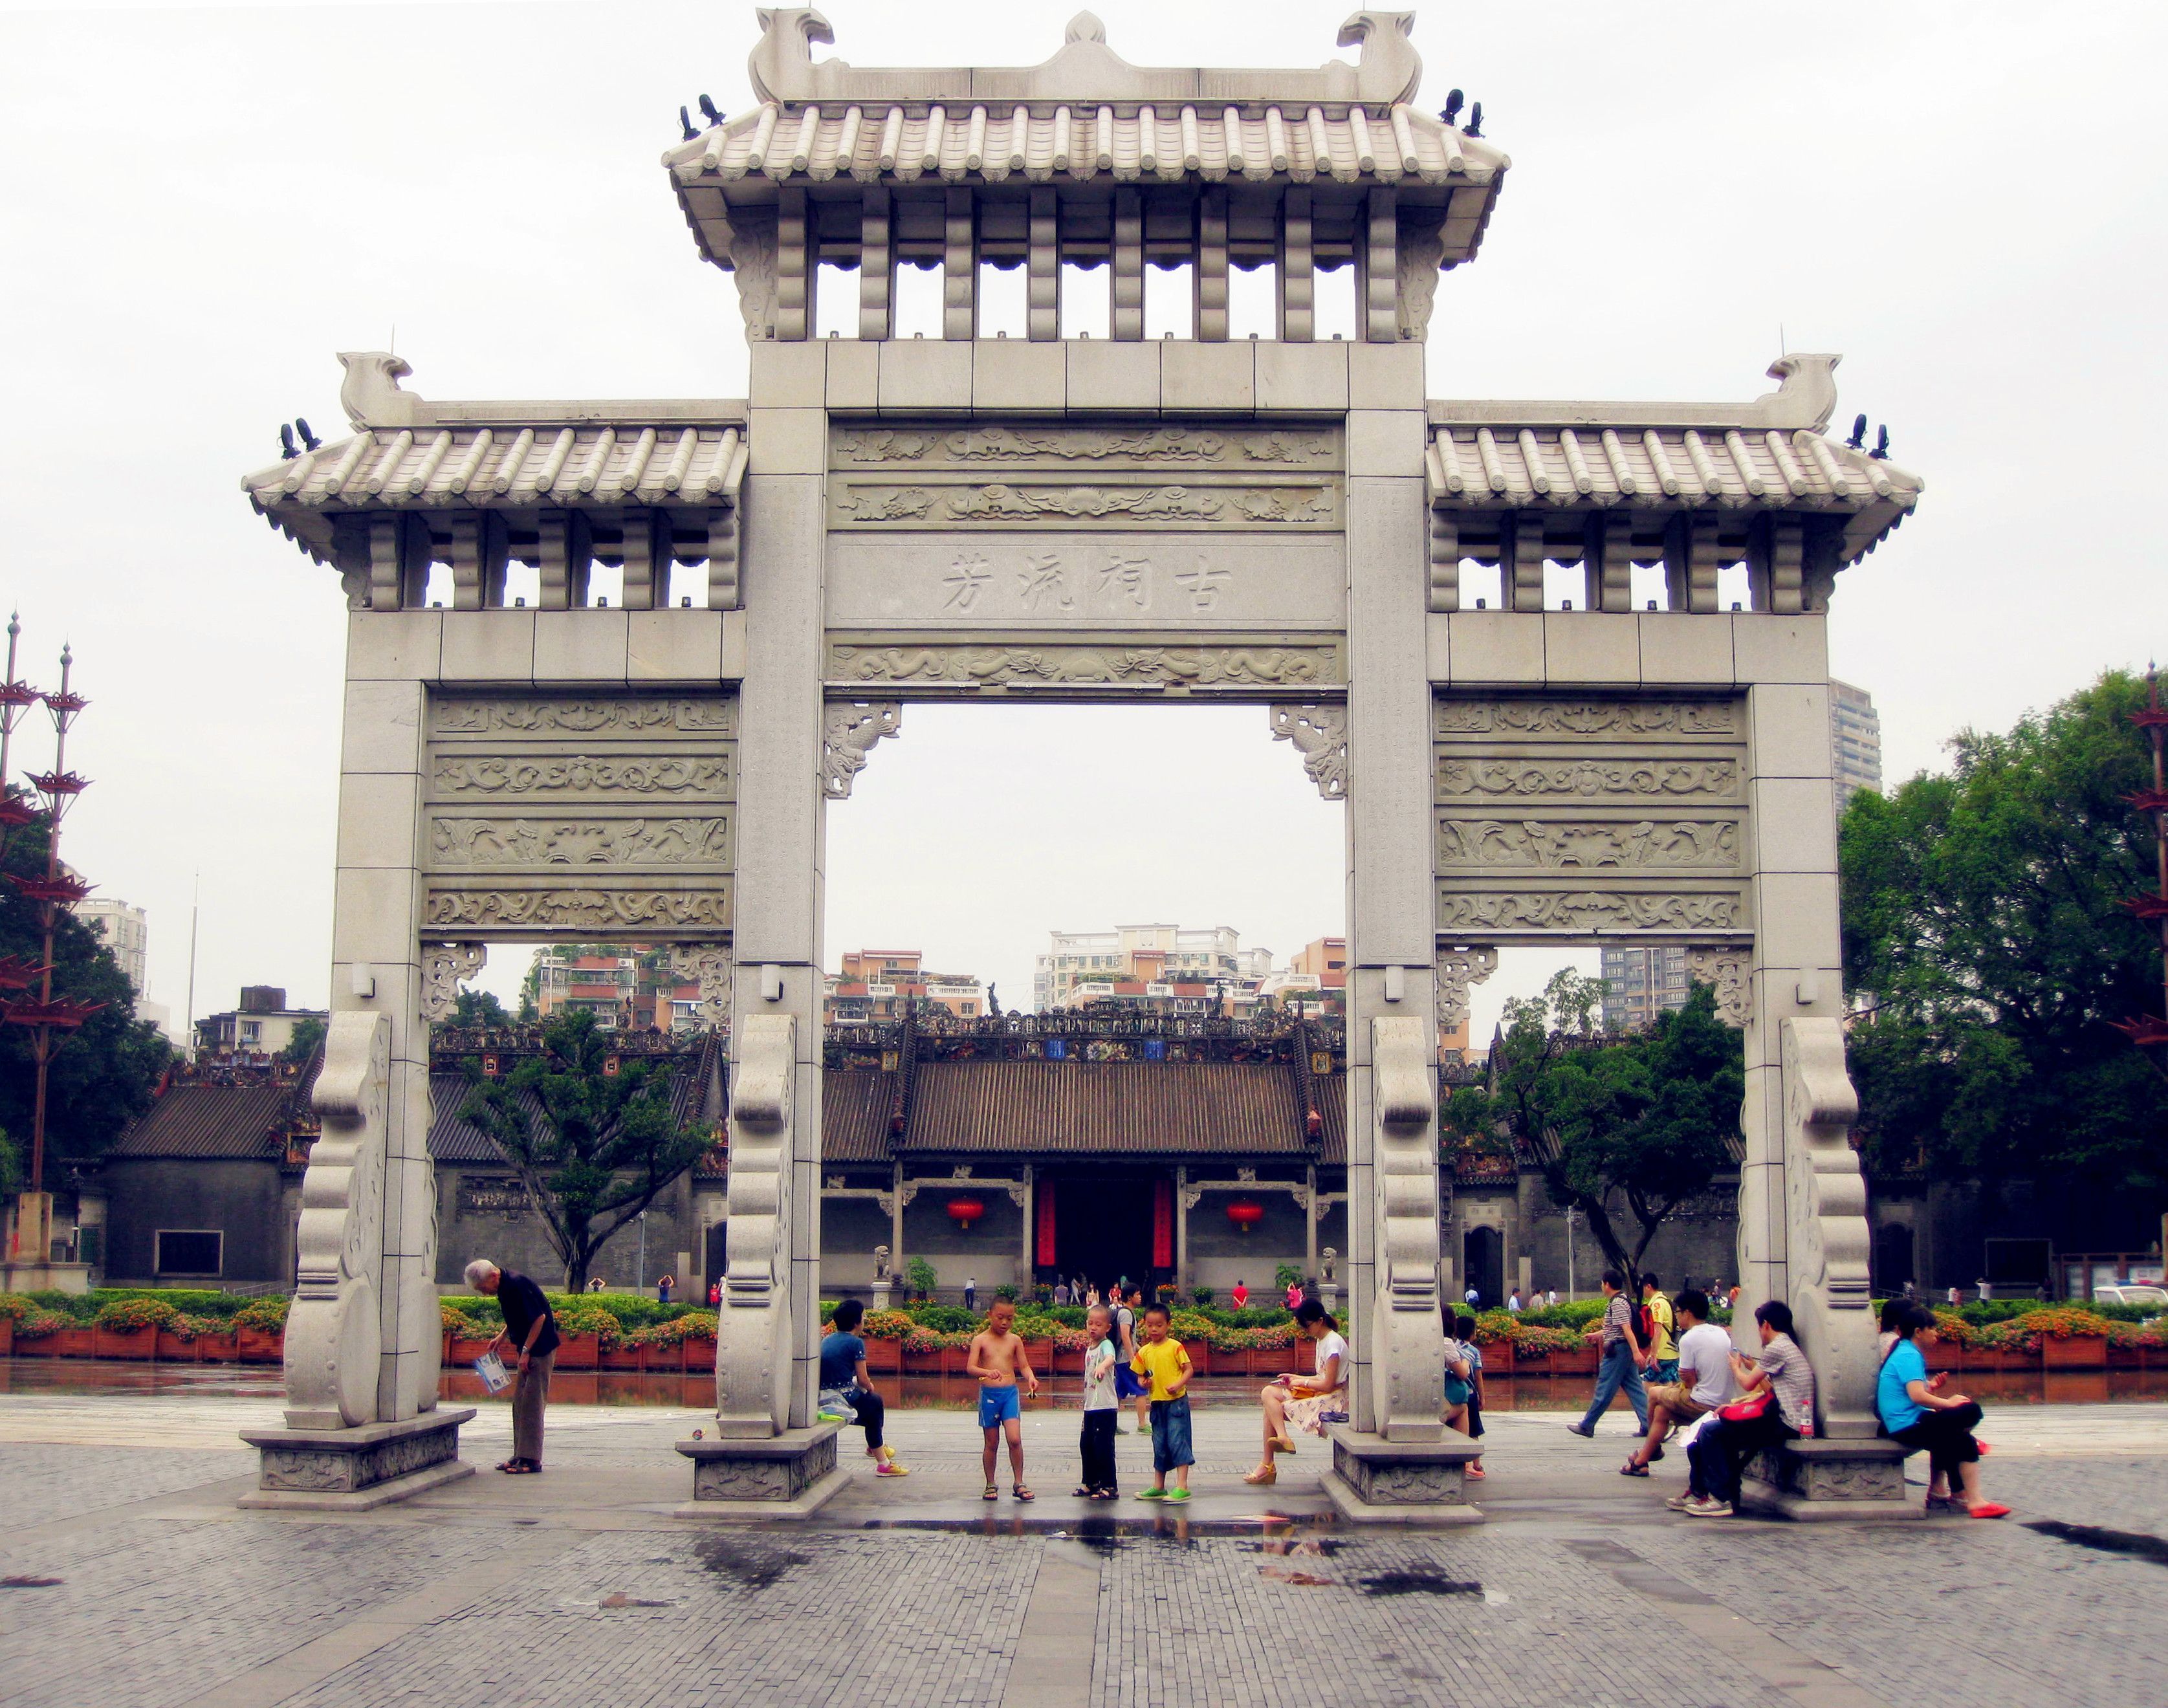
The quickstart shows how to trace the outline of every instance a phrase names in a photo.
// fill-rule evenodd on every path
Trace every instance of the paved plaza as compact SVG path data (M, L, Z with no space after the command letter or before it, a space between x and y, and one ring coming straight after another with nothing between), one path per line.
M1184 1513L1074 1502L1076 1413L1028 1413L1026 1462L1039 1501L981 1503L972 1419L951 1410L894 1413L892 1435L914 1476L877 1483L853 1450L854 1482L814 1525L758 1528L673 1519L690 1476L670 1448L707 1415L646 1407L558 1408L543 1478L508 1480L486 1469L509 1448L507 1408L486 1405L464 1448L481 1474L402 1506L342 1518L241 1512L254 1470L233 1432L272 1420L274 1397L50 1393L0 1396L0 1477L11 1524L0 1552L0 1698L14 1708L373 1708L373 1705L1556 1705L1556 1708L1861 1708L1995 1704L2120 1708L2160 1700L2167 1631L2168 1410L2160 1404L2017 1407L1990 1414L1990 1478L2014 1519L1876 1527L1686 1520L1660 1506L1679 1481L1676 1455L1645 1483L1617 1477L1631 1423L1615 1413L1595 1444L1569 1436L1555 1412L1498 1415L1480 1498L1490 1523L1439 1535L1336 1528L1315 1482L1326 1455L1307 1445L1269 1492L1239 1483L1255 1452L1253 1413L1219 1406L1198 1413L1198 1497ZM1149 1482L1145 1445L1122 1439L1124 1488Z

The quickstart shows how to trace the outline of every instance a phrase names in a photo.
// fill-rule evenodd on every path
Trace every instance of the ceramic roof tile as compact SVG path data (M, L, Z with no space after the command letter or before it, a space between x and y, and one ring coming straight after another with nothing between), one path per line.
M1149 1152L1308 1156L1310 1150L1293 1072L1285 1065L1220 1063L1079 1063L1026 1061L931 1062L917 1067L906 1135L892 1142L896 1152L1018 1152L1132 1154Z

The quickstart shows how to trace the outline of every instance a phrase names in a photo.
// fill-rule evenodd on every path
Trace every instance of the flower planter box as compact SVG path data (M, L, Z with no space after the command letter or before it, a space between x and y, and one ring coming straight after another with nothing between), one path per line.
M2144 1361L2143 1349L2136 1346L2117 1346L2110 1343L2102 1343L2106 1349L2106 1364L2110 1369L2131 1369L2142 1368Z
M184 1339L166 1329L157 1331L155 1355L158 1361L200 1362L204 1336L193 1340Z
M1964 1367L1965 1350L1938 1338L1934 1345L1925 1351L1926 1365L1931 1372L1957 1371Z
M2092 1369L2107 1367L2108 1349L2105 1337L2080 1337L2043 1336L2041 1349L2043 1368L2051 1370Z
M158 1336L157 1328L153 1325L134 1330L117 1331L93 1328L93 1355L99 1359L147 1361L156 1358Z
M1084 1365L1084 1350L1081 1348L1072 1350L1061 1349L1057 1345L1053 1352L1050 1369L1053 1373L1063 1375L1081 1375Z
M95 1356L96 1330L89 1328L61 1328L45 1338L53 1357L90 1359Z
M868 1370L871 1374L897 1374L904 1368L901 1344L899 1340L885 1338L868 1338L866 1342Z
M196 1343L196 1357L199 1362L235 1362L237 1358L237 1339L234 1330L206 1333L199 1336Z
M240 1362L278 1364L283 1362L283 1332L273 1333L244 1328L237 1331L237 1350Z
M944 1349L935 1349L925 1351L905 1349L901 1352L901 1368L904 1373L917 1375L937 1375L943 1372L947 1354Z
M1599 1360L1597 1350L1591 1346L1551 1354L1551 1370L1553 1374L1564 1375L1593 1375L1597 1370Z
M0 1318L0 1357L11 1356L13 1349L13 1335L14 1325L13 1318Z
M715 1369L718 1343L714 1340L688 1336L681 1344L682 1373L687 1375L713 1375ZM869 1374L872 1367L869 1359Z
M646 1348L621 1343L616 1345L600 1349L598 1368L606 1370L636 1370L646 1369Z
M586 1370L597 1369L599 1354L599 1337L595 1334L562 1336L553 1368Z
M470 1370L473 1363L485 1354L492 1344L491 1340L454 1335L448 1336L444 1364L448 1366Z
M1054 1341L1049 1338L1027 1339L1024 1343L1025 1354L1034 1372L1050 1375L1055 1369Z

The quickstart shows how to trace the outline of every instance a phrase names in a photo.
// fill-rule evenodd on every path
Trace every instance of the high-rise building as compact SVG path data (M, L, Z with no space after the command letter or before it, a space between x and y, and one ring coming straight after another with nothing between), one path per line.
M1225 996L1250 995L1273 969L1269 950L1241 950L1238 931L1226 927L1186 929L1172 924L1140 924L1101 932L1050 933L1049 950L1036 958L1033 993L1034 1011L1043 1013L1123 994L1116 987L1142 983L1148 994L1171 994L1172 984L1220 986Z
M1878 716L1868 693L1850 684L1832 679L1830 684L1835 806L1841 817L1852 794L1863 788L1880 794L1883 782L1882 751Z
M934 1003L959 1019L977 1019L988 1012L986 989L975 975L936 975L922 969L923 951L864 950L844 955L840 972L826 978L824 1018L827 1024L893 1019L903 1014L906 1005L922 1000Z
M147 913L144 909L118 899L91 897L77 904L73 911L77 918L98 936L113 955L139 998L146 990L147 971Z
M1644 1030L1653 1024L1659 1013L1683 1008L1691 990L1686 949L1682 947L1603 948L1601 952L1601 973L1607 987L1602 1006L1602 1026L1607 1032L1619 1033Z

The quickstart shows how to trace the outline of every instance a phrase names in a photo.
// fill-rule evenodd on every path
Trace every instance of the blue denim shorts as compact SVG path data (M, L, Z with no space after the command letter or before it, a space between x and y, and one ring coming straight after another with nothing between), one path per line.
M1019 1418L1020 1415L1019 1390L1015 1384L996 1387L981 1387L980 1391L978 1419L981 1429L992 1429L1001 1426L1005 1420Z
M1193 1464L1191 1404L1186 1397L1150 1402L1149 1409L1155 1472L1161 1473Z

